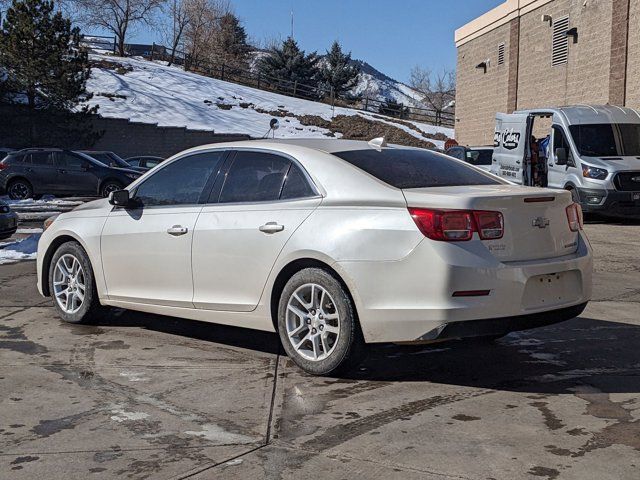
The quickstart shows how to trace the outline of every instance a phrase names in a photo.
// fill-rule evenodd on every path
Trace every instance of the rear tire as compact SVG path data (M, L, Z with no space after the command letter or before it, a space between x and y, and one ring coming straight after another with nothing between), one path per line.
M34 197L34 193L33 188L30 182L24 179L15 179L10 182L7 187L7 193L10 199L15 200L25 200Z
M285 286L280 297L278 312L278 330L283 347L293 362L306 372L313 375L334 375L348 370L360 363L364 355L364 342L353 304L346 290L338 280L328 272L319 268L308 268L298 272L291 277Z
M65 322L79 324L94 321L102 310L98 297L93 270L87 254L80 244L74 241L70 241L61 245L54 254L51 260L49 270L49 289L56 312Z
M120 182L112 180L108 180L101 186L101 190L100 192L101 196L105 198L108 197L111 192L119 190L122 190L124 187Z

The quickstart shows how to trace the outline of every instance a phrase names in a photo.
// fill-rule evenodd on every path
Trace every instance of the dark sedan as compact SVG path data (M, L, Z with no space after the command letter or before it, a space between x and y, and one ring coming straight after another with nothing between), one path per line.
M23 199L34 198L45 194L62 195L85 195L89 196L98 195L106 197L110 192L122 189L134 180L140 177L141 173L132 169L116 168L109 167L90 157L76 152L58 149L38 148L40 149L27 149L11 153L0 162L0 191L5 191L11 199Z
M83 150L78 152L89 156L93 158L103 164L109 167L116 168L124 168L133 169L139 171L146 171L147 169L140 168L131 165L114 152L110 151L95 151Z
M8 238L12 236L16 232L18 223L18 218L15 212L13 212L7 204L1 201L0 202L0 240Z

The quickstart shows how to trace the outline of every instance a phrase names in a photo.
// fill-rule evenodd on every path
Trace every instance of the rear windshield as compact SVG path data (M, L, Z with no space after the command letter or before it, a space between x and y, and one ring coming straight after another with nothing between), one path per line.
M501 182L473 168L451 158L428 150L387 148L380 151L373 149L338 152L333 154L372 175L382 181L394 187L402 189L448 186L481 185L501 184Z

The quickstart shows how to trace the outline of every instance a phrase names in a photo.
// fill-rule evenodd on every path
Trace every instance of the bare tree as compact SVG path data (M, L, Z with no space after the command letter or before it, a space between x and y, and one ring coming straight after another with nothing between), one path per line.
M155 13L161 8L166 0L75 0L76 7L79 11L81 20L85 25L104 29L113 33L116 37L117 53L121 56L125 56L125 40L132 27L140 23L151 24Z
M436 123L440 124L442 120L442 113L453 105L455 99L456 83L455 71L444 69L440 72L434 74L430 69L417 66L412 69L410 76L410 86L422 96L421 101L430 107L434 111L436 118Z
M170 67L175 61L176 51L180 43L183 39L183 35L190 22L191 17L188 6L190 0L171 0L168 10L169 19L170 19L169 31L167 31L165 35L166 39L170 45L171 50L170 57L168 64Z
M230 11L229 3L225 0L185 0L185 4L186 14L190 20L187 24L183 33L184 37L185 49L189 57L189 62L185 62L185 69L193 68L197 68L207 55L207 52L212 44L218 29L218 22L223 15Z

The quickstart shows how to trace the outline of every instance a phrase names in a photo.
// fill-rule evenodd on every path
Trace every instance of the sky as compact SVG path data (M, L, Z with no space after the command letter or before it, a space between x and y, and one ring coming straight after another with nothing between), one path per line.
M503 0L304 0L229 0L235 12L240 17L250 38L259 41L287 38L291 30L291 11L294 11L294 36L304 50L324 53L335 39L339 40L345 50L351 51L353 57L364 60L382 72L398 80L408 82L411 67L418 65L436 70L456 68L456 51L454 43L454 32L457 28L503 2ZM134 38L138 41L158 40L140 28Z

